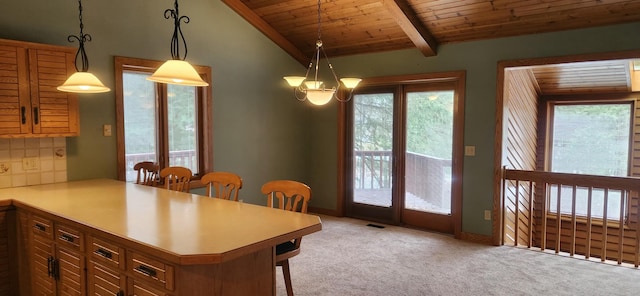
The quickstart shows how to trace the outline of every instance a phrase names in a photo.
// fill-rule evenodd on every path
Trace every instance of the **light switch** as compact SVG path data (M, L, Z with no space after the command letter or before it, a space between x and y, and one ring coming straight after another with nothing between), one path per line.
M112 126L110 125L105 124L104 126L103 124L103 136L112 136Z
M475 156L475 146L465 146L465 156Z

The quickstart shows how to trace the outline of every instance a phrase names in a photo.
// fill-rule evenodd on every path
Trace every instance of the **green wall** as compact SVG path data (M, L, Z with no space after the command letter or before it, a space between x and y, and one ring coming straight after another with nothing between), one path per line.
M202 0L182 0L180 4L180 13L191 18L191 23L182 25L189 47L187 60L193 63L211 66L213 75L214 169L236 172L243 177L245 184L241 194L246 202L263 203L260 185L270 179L295 179L308 183L314 191L312 206L331 210L336 208L337 120L337 102L320 108L297 102L281 77L289 74L302 73L304 68L220 1ZM492 186L497 62L501 60L640 49L640 23L615 26L445 45L440 47L438 56L426 58L414 49L344 57L331 59L338 75L367 77L463 70L467 71L464 145L476 145L476 157L465 157L463 181L463 231L491 235L491 222L483 220L483 211L492 207ZM169 44L173 27L171 22L163 17L164 10L173 6L173 0L84 0L84 30L94 38L86 47L90 62L90 69L110 87L114 87L113 56L120 56L164 60L170 57ZM115 125L115 93L80 95L81 136L67 139L69 180L96 178L116 178L116 137L102 137L102 124ZM77 47L67 42L66 35L79 33L77 1L21 0L4 3L0 15L0 38L13 39Z
M370 77L465 70L467 75L466 79L464 145L476 145L476 156L464 158L463 187L463 212L462 231L491 236L491 221L484 221L484 210L492 210L493 191L495 112L497 65L498 61L529 58L572 55L590 53L635 50L640 49L640 40L637 36L640 31L640 22L622 25L524 36L444 45L439 47L438 55L434 57L425 57L416 49L336 58L332 58L333 66L344 75L355 73L363 77ZM313 113L314 119L312 129L317 136L312 137L312 146L336 147L336 126L330 124L329 131L320 127L321 122L331 122L337 120L335 103L332 109L325 109ZM337 185L335 175L331 169L325 166L314 166L309 179L324 185L319 189L324 190L322 196L329 196L337 194L329 190ZM331 199L323 200L325 207L331 207ZM336 154L332 151L326 154L332 157Z

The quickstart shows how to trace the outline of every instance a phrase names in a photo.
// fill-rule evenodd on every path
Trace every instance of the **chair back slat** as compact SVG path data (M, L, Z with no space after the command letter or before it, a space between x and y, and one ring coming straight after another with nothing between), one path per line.
M136 184L146 185L150 186L154 186L158 183L159 170L159 166L153 162L149 161L144 161L135 164L133 168L137 173Z
M242 181L241 177L233 173L227 172L210 172L201 177L201 181L206 187L206 195L210 197L214 197L229 200L238 201L239 190L242 188Z
M175 166L165 168L160 171L160 176L164 182L164 187L169 190L185 192L190 192L190 181L192 177L192 172L190 169L183 167Z

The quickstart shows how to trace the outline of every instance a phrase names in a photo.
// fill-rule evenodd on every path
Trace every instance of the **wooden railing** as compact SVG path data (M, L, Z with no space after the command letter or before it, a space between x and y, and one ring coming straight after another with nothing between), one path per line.
M640 179L628 177L615 177L515 170L504 169L502 190L504 231L503 242L519 246L532 247L566 253L570 256L578 254L586 258L595 257L602 261L612 260L620 264L624 262L632 264L637 268L640 263L640 223L638 223L638 192L640 192Z
M196 150L185 150L183 151L176 151L170 152L169 157L169 163L176 166L181 166L186 167L191 169L196 168L198 165L196 157ZM126 169L127 181L135 181L136 177L136 171L133 170L133 167L136 163L144 161L155 161L156 155L155 153L140 153L136 154L127 154L125 158L126 164Z
M450 196L446 187L451 185L446 181L450 179L451 167L451 160L446 160L415 153L408 152L405 156L406 167L405 186L406 191L437 206L450 206ZM392 151L354 151L354 189L390 189L392 185Z

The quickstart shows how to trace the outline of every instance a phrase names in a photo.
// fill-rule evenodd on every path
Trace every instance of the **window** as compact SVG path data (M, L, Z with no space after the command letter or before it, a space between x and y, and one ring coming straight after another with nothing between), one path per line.
M162 62L156 61L116 57L115 61L116 75L116 91L118 131L117 137L118 151L118 176L119 180L135 181L136 173L133 169L134 164L143 161L153 161L159 163L161 168L169 166L181 166L189 168L197 176L211 170L212 144L209 139L211 132L211 121L209 108L210 88L153 83L147 79ZM205 81L210 83L211 71L209 67L195 66Z
M552 172L609 176L628 176L630 164L630 154L632 111L633 106L630 102L594 103L556 103L551 103L551 133L549 167ZM604 190L594 189L592 193L592 199L591 216L595 218L603 218L604 203L607 202L607 218L620 220L620 206L626 204L626 196L621 191L609 190L606 199ZM588 188L576 188L576 215L587 216L588 200ZM560 186L560 212L568 214L572 213L572 187ZM555 213L557 209L558 186L550 187L549 204L550 211Z

